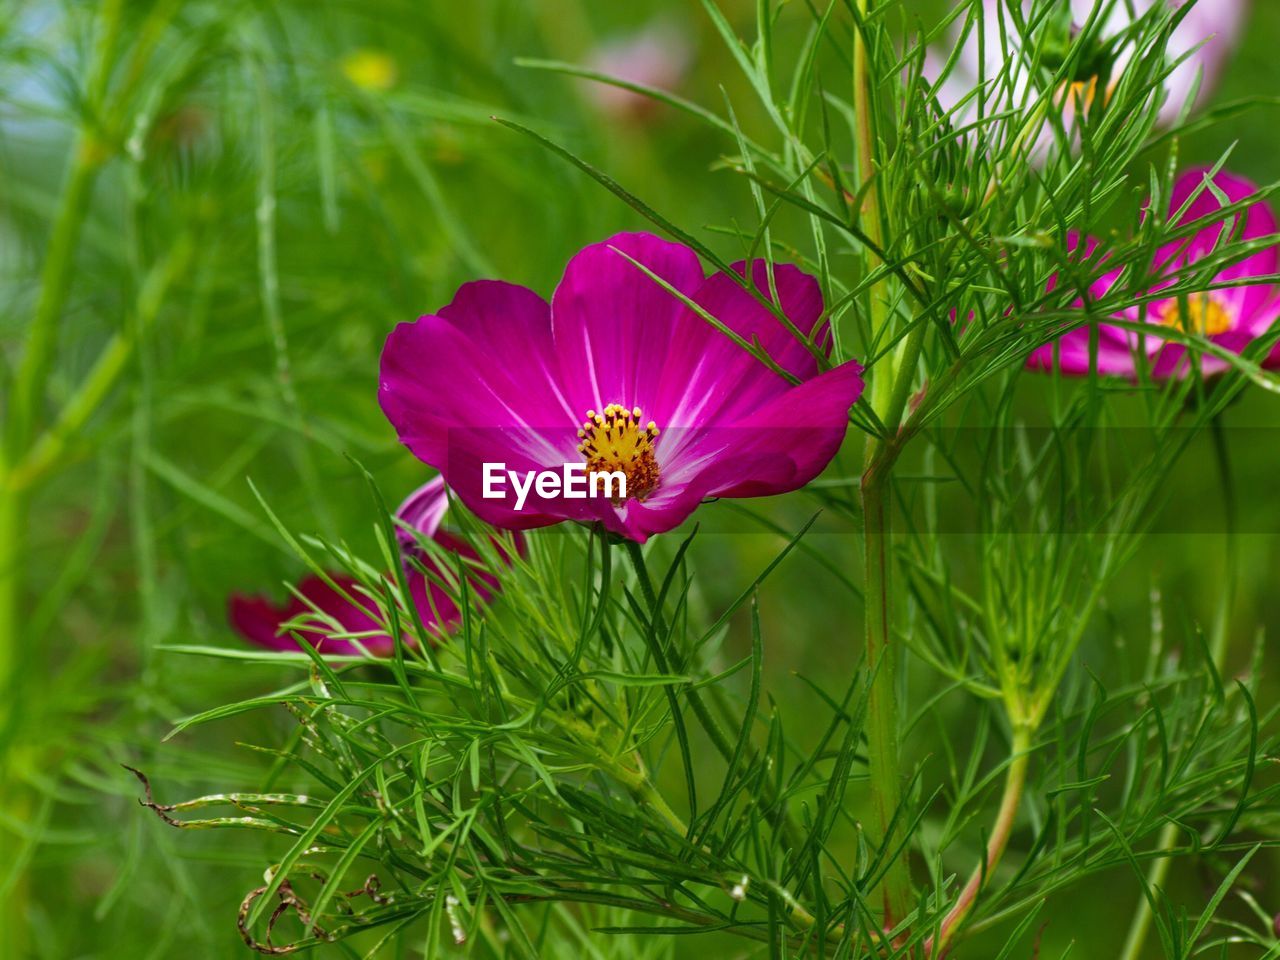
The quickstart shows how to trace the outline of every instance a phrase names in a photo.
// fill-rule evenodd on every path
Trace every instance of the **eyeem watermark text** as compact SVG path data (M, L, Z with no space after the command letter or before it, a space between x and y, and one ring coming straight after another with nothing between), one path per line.
M530 492L534 492L542 499L582 499L604 497L616 503L626 501L626 475L620 471L593 471L588 474L584 463L565 463L560 470L523 471L509 470L505 462L484 462L483 467L483 480L482 495L483 499L506 499L508 485L515 495L514 510L522 510Z

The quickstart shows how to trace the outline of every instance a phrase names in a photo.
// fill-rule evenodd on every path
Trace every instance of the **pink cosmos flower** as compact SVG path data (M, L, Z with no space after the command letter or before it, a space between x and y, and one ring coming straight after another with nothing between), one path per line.
M821 373L817 358L769 309L725 273L707 277L693 250L648 234L632 232L586 247L571 259L550 303L526 288L498 281L478 281L461 286L451 304L392 331L382 353L379 397L383 409L404 444L419 458L440 470L459 498L479 517L497 526L523 529L569 520L592 523L637 541L678 526L707 497L755 497L798 489L818 474L835 455L846 430L849 409L862 393L861 366L851 361ZM750 280L765 299L776 289L777 305L800 334L828 349L822 296L816 280L790 265L775 265L772 286L762 260L751 267ZM521 502L512 483L486 487L486 464L500 464L517 476L575 466L591 474L622 473L627 496L574 499L533 488ZM789 377L781 375L714 326L637 265L644 267L749 343L755 341Z
M373 602L354 578L336 573L329 576L333 585L317 575L306 576L286 601L278 604L265 597L233 594L228 603L229 622L246 640L268 649L292 651L297 649L292 633L300 634L321 653L336 655L360 655L355 639L373 656L389 656L394 650L394 639L388 634ZM459 621L460 611L445 589L425 576L417 564L446 580L457 575L455 570L444 572L421 548L415 534L402 525L396 530L411 598L425 627L436 637L448 632ZM444 479L437 477L412 493L396 511L396 518L425 537L473 561L477 554L467 545L440 528L448 503ZM472 590L484 601L499 587L493 575L477 572L469 577Z
M1100 373L1134 378L1141 350L1146 352L1153 377L1183 376L1192 369L1186 346L1160 336L1166 327L1201 335L1221 348L1237 353L1267 331L1280 313L1280 287L1255 280L1276 274L1280 264L1280 248L1273 244L1219 271L1209 286L1234 285L1148 302L1143 310L1135 306L1113 316L1131 323L1149 322L1152 332L1142 334L1108 324L1097 325L1097 368ZM1276 235L1277 220L1269 204L1262 199L1233 214L1219 215L1222 205L1209 186L1211 171L1202 167L1183 174L1175 184L1170 201L1170 217L1196 195L1177 222L1205 221L1206 225L1187 238L1169 243L1157 252L1154 268L1158 279L1152 291L1168 288L1188 267L1234 240L1247 241ZM1028 362L1033 369L1057 369L1068 375L1087 375L1091 369L1090 326L1082 326L1033 352ZM1215 188L1232 203L1244 201L1258 192L1249 180L1221 171L1211 179ZM1120 277L1120 270L1102 274L1090 289L1093 297L1103 297ZM1230 366L1226 360L1203 353L1198 360L1202 373L1222 372ZM1097 242L1086 237L1083 246L1085 258L1092 258ZM1074 236L1068 243L1073 250L1081 245Z
M606 41L594 50L589 60L590 67L599 73L634 84L664 90L673 90L679 86L687 71L692 58L691 47L684 33L668 22L661 21L652 23L635 33ZM590 80L584 90L599 111L618 120L637 121L650 118L658 103L651 98L623 88Z
M1174 122L1199 81L1196 102L1202 102L1216 82L1243 29L1248 10L1248 0L1117 0L1106 9L1098 34L1103 44L1121 35L1139 17L1161 2L1175 8L1190 4L1190 8L1172 32L1166 53L1170 64L1188 55L1166 78L1159 120L1164 126ZM1007 74L1014 98L1019 101L1033 80L1019 51L1021 38L1006 5L1010 0L984 0L983 42L980 54L979 31L975 29L961 42L962 23L954 24L951 49L928 51L925 73L936 77L956 44L961 44L956 65L937 93L943 110L953 110L976 86ZM1068 93L1058 95L1065 127L1070 130L1075 109L1097 96L1097 78L1077 82ZM1076 29L1087 23L1096 5L1108 0L1070 0L1071 21ZM1132 44L1121 42L1116 50L1110 73L1114 81L1134 54ZM978 114L975 100L954 116L956 124L972 122ZM1032 151L1034 157L1042 157L1053 137L1052 130L1046 129ZM1024 0L1023 13L1033 13L1032 0Z

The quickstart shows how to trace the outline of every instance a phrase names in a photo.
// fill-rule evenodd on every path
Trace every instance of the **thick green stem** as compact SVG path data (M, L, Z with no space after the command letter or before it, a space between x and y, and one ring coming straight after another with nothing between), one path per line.
M70 285L70 277L81 227L86 215L93 182L100 163L101 149L94 134L86 133L81 136L64 186L59 213L54 223L41 275L40 295L28 334L23 360L16 374L10 397L10 407L6 425L6 447L11 463L28 442L52 363L62 315Z
M1024 790L1029 761L1032 731L1028 728L1016 728L1013 734L1010 761L1007 768L1000 806L988 840L984 859L971 875L955 904L943 920L936 941L927 941L925 953L929 958L940 958L944 956L953 938L976 903L979 895L999 863L1010 839Z
M4 705L0 709L0 763L4 811L19 822L24 821L27 801L19 787L23 775L12 742L19 719L16 710L16 666L20 661L28 495L11 483L11 466L25 454L38 413L53 356L80 230L86 214L94 176L100 162L96 140L88 133L81 135L64 188L60 210L52 232L42 272L40 292L23 359L9 391L0 476L0 696ZM13 937L0 937L0 958L20 956L25 944L26 907L25 878L19 878L16 886L5 899L0 926L13 932Z
M23 593L23 555L25 548L27 498L23 492L5 490L0 475L0 694L4 705L0 710L0 803L6 816L21 825L30 815L30 792L21 788L27 762L13 743L20 717L17 711L18 688L16 667L19 659L18 638L21 628L20 611ZM3 899L0 909L0 960L16 960L24 955L28 946L26 934L27 876L21 872ZM7 827L0 826L0 845L17 842Z
M885 249L882 225L879 192L875 177L875 130L872 110L866 39L861 28L856 26L853 50L853 74L852 78L857 142L857 166L862 199L859 211L859 224L873 247L878 250ZM874 283L868 292L872 346L879 352L889 333L887 322L887 293L885 280ZM879 414L887 407L894 377L894 358L891 352L883 352L877 362L871 385L871 401L873 409ZM864 261L865 269L869 274L883 265L878 256L867 248ZM857 7L860 21L865 22L871 0L858 0Z
M1140 895L1120 959L1125 960L1137 960L1141 955L1153 918L1149 902ZM1146 882L1148 887L1152 889L1162 887L1166 879L1171 861L1169 857L1162 855L1154 861L1148 871ZM1178 836L1178 827L1172 823L1167 823L1160 832L1157 843L1157 850L1163 854L1175 847Z
M896 686L896 651L892 636L891 531L887 501L887 472L881 473L879 464L873 464L864 476L862 490L865 547L866 667L870 680L866 726L868 746L868 770L878 839L891 854L898 847L901 831L899 812L902 802ZM910 877L905 856L893 856L880 889L884 928L889 929L910 911Z
M896 650L892 640L891 566L891 533L887 500L893 456L891 432L882 441L873 439L867 449L867 467L862 486L864 522L866 619L865 660L870 679L867 724L869 778L878 838L892 854L899 842L898 817L902 799L896 695ZM862 200L859 215L861 227L875 249L884 249L880 198L875 169L875 128L869 72L866 25L873 0L858 0L852 62L852 85L856 121L857 161ZM883 348L891 334L889 329L887 280L881 279L868 291L872 346L882 352L871 371L871 406L883 420L895 408L896 356ZM910 876L905 856L892 857L878 893L883 906L883 925L887 930L909 913L911 898ZM869 273L882 266L877 255L866 249L864 266Z

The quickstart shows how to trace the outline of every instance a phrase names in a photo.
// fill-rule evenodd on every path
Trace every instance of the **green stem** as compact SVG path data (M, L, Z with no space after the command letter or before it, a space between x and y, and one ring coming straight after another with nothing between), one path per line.
M78 142L63 191L60 209L52 230L41 276L41 291L31 325L24 356L11 387L4 439L4 470L0 477L0 691L5 697L6 708L0 712L0 728L10 733L14 722L11 714L13 672L19 657L21 607L24 588L24 555L28 496L11 483L13 466L25 456L51 366L62 314L65 305L80 231L86 216L93 179L100 162L93 135L85 131Z
M1211 418L1210 427L1221 494L1223 498L1226 529L1222 599L1210 644L1210 653L1215 669L1221 672L1225 664L1229 635L1230 608L1235 592L1237 573L1237 555L1236 542L1237 516L1233 476L1220 413ZM1157 840L1157 856L1148 871L1146 882L1148 889L1164 888L1172 860L1167 854L1176 846L1179 836L1179 826L1169 821L1161 830ZM1150 902L1146 897L1139 897L1120 960L1136 960L1140 957L1153 920Z
M899 833L894 821L902 802L896 686L896 650L892 642L891 564L891 533L887 500L892 462L895 457L891 419L899 389L896 351L883 351L871 374L871 405L877 414L886 420L886 437L869 441L862 487L865 556L866 642L865 659L870 678L867 724L869 779L878 835L888 851L897 847ZM858 0L852 62L858 169L862 199L859 216L862 229L875 249L884 250L880 197L875 175L875 130L865 30L873 0ZM884 929L891 928L909 912L911 899L910 875L906 858L899 855L889 864L880 889ZM872 285L868 293L872 345L877 348L890 337L886 278ZM868 273L883 265L869 249L864 253Z
M61 409L55 421L31 446L22 460L14 465L9 475L9 486L22 491L61 462L69 442L76 436L102 404L119 379L133 356L138 340L152 325L162 306L171 283L183 272L190 261L194 248L191 234L183 234L173 246L168 256L148 276L140 292L133 324L113 336L86 377Z
M960 927L975 905L979 895L1000 862L1011 835L1024 791L1029 762L1032 731L1027 727L1019 727L1014 730L1010 751L1010 761L1007 768L1000 806L988 841L984 859L971 875L953 907L942 921L937 938L926 942L925 955L931 958L942 958Z
M22 580L21 573L25 536L26 497L20 492L0 489L0 692L6 704L11 704L15 698L11 683L17 658L17 639ZM12 731L12 719L6 714L0 714L0 729L6 747ZM0 768L6 777L11 770L8 764L0 763Z
M0 593L0 693L8 693L17 651L22 584L22 552L25 540L26 496L9 485L10 469L26 455L53 362L64 309L71 284L76 249L89 206L95 177L110 154L90 115L80 124L42 267L39 296L28 332L23 357L10 388L3 444L3 471L0 475ZM84 94L91 108L98 106L104 91L115 44L118 40L123 0L106 0L103 6L94 59Z
M40 294L28 335L22 362L13 381L5 440L10 462L25 448L37 416L40 403L52 364L63 311L69 290L71 273L81 228L87 213L93 182L100 165L101 148L95 135L87 131L81 135L64 185L59 212L53 226L41 274Z
M84 93L91 112L78 127L74 151L61 194L60 206L52 229L41 274L39 298L28 334L23 358L12 385L5 434L6 462L13 463L25 450L53 362L64 307L69 290L74 256L87 212L96 175L110 155L110 148L99 132L95 120L110 73L113 52L120 34L123 0L104 0L93 58Z
M895 819L902 804L896 688L896 650L892 640L891 563L891 530L886 496L888 492L888 472L883 461L877 461L864 474L862 489L865 552L866 664L870 685L867 710L868 770L878 838L890 852L897 847L900 834L900 818ZM909 912L911 891L909 871L905 856L898 856L890 863L881 886L884 929L890 929Z
M879 193L875 177L875 132L872 111L866 42L861 26L855 26L852 81L856 128L857 165L862 199L859 211L859 225L875 250L884 250L884 243ZM888 334L887 297L886 282L883 278L871 286L868 292L872 342L877 351ZM871 382L871 402L874 410L879 414L887 407L894 377L894 358L891 352L884 352L876 362L876 370ZM865 252L865 269L869 274L883 265L878 257L868 248ZM865 22L871 0L858 0L857 7L860 22Z
M84 93L89 112L79 126L41 270L39 294L28 332L22 360L10 385L0 456L0 693L4 706L0 708L0 798L5 814L19 822L25 821L28 799L20 787L23 766L13 744L20 718L15 691L22 625L28 494L10 484L12 468L26 455L53 366L62 319L73 276L75 254L90 204L96 175L110 155L110 148L99 132L95 119L105 92L122 19L123 0L104 0L92 63ZM21 876L0 907L0 928L12 934L0 937L0 958L22 955L26 946L26 880Z
M23 563L28 497L11 483L11 470L24 457L52 363L54 349L67 296L78 238L87 212L92 183L100 162L92 133L82 133L71 164L43 266L40 292L22 363L11 386L3 447L5 468L0 477L0 691L7 705L14 703L11 689L20 638L20 611L24 589ZM8 708L0 712L0 728L10 733L13 719Z

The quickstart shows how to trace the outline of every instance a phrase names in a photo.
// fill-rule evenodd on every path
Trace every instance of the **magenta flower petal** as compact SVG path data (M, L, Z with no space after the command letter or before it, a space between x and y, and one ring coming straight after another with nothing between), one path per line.
M246 639L259 646L274 650L292 650L297 648L291 637L279 633L280 625L291 618L288 604L277 605L265 597L233 593L228 602L228 620L232 627Z
M1220 244L1236 240L1245 242L1277 234L1277 218L1268 202L1253 203L1234 216L1219 217L1222 203L1207 185L1190 204L1178 223L1186 223L1206 219L1215 220L1188 240L1170 244L1161 251L1160 260L1164 268L1171 272L1211 254ZM1216 295L1242 323L1242 327L1257 335L1264 332L1269 323L1259 328L1257 313L1276 295L1271 284L1243 283L1234 288L1218 291ZM1280 250L1274 244L1225 268L1216 275L1214 282L1219 284L1275 275L1280 268ZM1243 202L1258 192L1257 186L1249 180L1221 170L1213 179L1214 186L1233 204ZM1199 168L1183 174L1175 184L1170 203L1171 214L1181 208L1212 172L1209 168Z
M684 523L711 494L710 489L717 487L727 487L738 480L743 469L753 473L769 470L772 465L761 455L728 457L714 456L702 465L702 469L683 484L673 484L660 495L641 501L632 500L614 517L606 518L606 527L613 532L643 544L650 536L670 531Z
M1176 222L1181 224L1216 217L1223 205L1209 183L1232 204L1244 202L1259 192L1257 185L1251 181L1224 170L1211 177L1211 168L1201 167L1184 172L1174 184L1169 207L1171 216L1186 207ZM1231 238L1239 231L1239 239L1249 241L1276 234L1277 220L1268 203L1254 203L1243 210L1243 225L1236 223L1237 217L1226 217L1206 227L1194 235L1189 245L1182 241L1169 247L1185 246L1188 259L1193 260L1208 254L1220 240L1225 230ZM1257 256L1266 258L1267 265L1276 263L1276 250L1271 248ZM1229 269L1238 270L1238 266Z
M447 489L442 476L437 476L411 493L396 510L395 515L399 521L428 538L436 537L448 507ZM402 549L418 543L410 529L400 525L396 530Z
M726 438L732 447L726 454L733 458L756 458L760 465L751 470L744 464L735 477L710 489L710 495L728 497L754 497L778 494L798 489L814 479L834 457L842 442L847 428L850 407L863 390L862 367L855 362L848 362L782 393L735 424Z
M1053 342L1042 346L1033 351L1028 360L1028 366L1034 369L1057 370L1069 375L1087 375L1092 371L1094 351L1092 325L1084 325L1071 330ZM1133 371L1133 352L1137 345L1136 335L1110 324L1098 323L1097 328L1096 356L1098 372L1105 375L1123 375ZM1098 240L1071 230L1067 238L1068 253L1082 264L1092 264L1095 270L1106 263L1106 256L1097 257ZM1102 299L1112 290L1121 273L1120 269L1105 272L1089 284L1089 296L1094 299ZM1046 289L1051 291L1057 288L1059 279L1056 273L1048 281ZM1083 300L1076 299L1074 306L1083 306ZM1153 343L1150 349L1154 350L1158 343Z
M380 404L405 445L425 462L436 464L448 461L451 429L480 427L515 439L526 461L544 462L549 452L537 427L562 422L569 409L555 390L549 308L544 300L522 287L489 281L463 285L452 303L435 315L397 326L392 332L383 351L379 391Z
M1056 369L1065 374L1075 376L1088 376L1092 371L1092 350L1090 345L1091 331L1089 325L1075 329L1064 335L1055 342L1038 347L1029 357L1028 367L1049 371ZM1128 342L1129 332L1108 324L1099 324L1096 352L1098 374L1122 376L1133 374L1134 369L1133 346Z
M709 277L696 298L714 317L724 315L726 325L748 342L757 342L779 366L802 380L818 374L818 364L814 354L771 312L722 273ZM751 266L751 280L755 289L780 306L783 313L802 336L812 339L825 310L821 290L816 279L790 264L774 264L771 281L768 264L763 260L754 260ZM746 262L737 262L732 267L741 276L746 276ZM829 349L824 328L816 338L822 346Z
M557 363L552 335L550 307L542 297L525 287L500 281L474 281L459 288L452 302L438 312L474 343L482 345L487 356L496 364L506 369L527 371L538 376L531 378L533 390L545 389L531 397L541 407L548 410L566 409L564 400L553 388ZM530 397L522 393L522 401L529 401Z
M360 652L350 640L335 637L327 621L332 621L341 633L370 634L359 641L371 654L384 655L392 651L393 641L366 609L374 606L364 599L355 580L336 573L330 577L337 589L318 576L309 575L298 585L297 593L282 604L275 604L264 598L234 594L229 601L229 618L233 627L251 642L272 650L297 650L297 645L284 626L303 617L311 618L313 625L294 629L319 652L336 655L351 655Z
M499 501L482 498L483 463L504 462L517 471L540 470L564 462L576 444L574 419L557 390L547 304L531 292L509 284L487 282L465 286L452 304L439 314L396 326L388 338L382 357L379 396L381 406L403 443L422 460L438 468L472 510L487 523L516 528L543 525L561 518L530 509L518 515Z
M860 364L851 361L792 388L783 390L741 420L691 432L674 462L669 481L652 497L643 502L632 501L610 528L638 541L679 526L708 497L745 498L775 495L797 490L815 478L834 457L844 439L850 407L863 390Z
M690 308L680 315L679 338L685 349L669 353L654 405L654 417L670 428L694 427L711 419L728 422L791 388L785 377L771 373L765 364ZM779 367L804 380L817 374L817 359L774 314L731 277L719 272L707 278L692 298L699 307L749 344L759 345ZM817 281L791 265L775 264L773 290L770 286L766 262L755 261L751 274L757 289L772 302L775 288L783 311L799 333L810 338L823 315L823 301ZM816 334L823 351L830 348L824 330ZM745 262L733 265L739 276L745 276Z
M692 297L703 283L703 271L695 253L686 247L645 233L623 233L584 248L571 259L552 299L552 326L566 396L577 421L589 410L601 411L610 402L654 412L656 391L671 348L683 345L678 323L686 308L681 301L631 261L640 263L682 294Z
M1270 328L1275 316L1274 305L1280 294L1274 284L1258 280L1274 275L1280 267L1280 250L1273 244L1220 270L1211 281L1218 289L1187 297L1189 307L1204 314L1196 323L1206 328L1202 331L1214 344L1237 353ZM1229 243L1252 241L1276 235L1278 221L1268 202L1254 202L1233 215L1221 215L1223 204L1206 183L1212 172L1209 168L1196 168L1180 176L1171 194L1170 215L1188 205L1178 222L1210 221L1189 239L1173 243L1160 250L1160 271L1169 274L1181 271ZM1170 342L1161 348L1153 373L1156 377L1183 376L1192 368L1185 346ZM1212 176L1212 185L1232 204L1244 202L1259 192L1255 183L1224 170ZM1180 314L1182 303L1173 297L1152 303L1147 312L1156 319ZM1202 372L1215 373L1228 369L1228 361L1204 354L1197 361Z
M799 379L807 379L819 372L816 357L772 311L762 304L736 281L718 272L707 279L694 298L699 305L745 341L760 345L775 363ZM829 349L826 328L814 333L825 310L821 290L816 279L790 264L774 264L771 285L768 263L757 259L751 266L751 281L754 288L771 302L776 302L797 332L808 339L816 339L824 350ZM746 277L746 263L741 261L733 265L733 270L740 276ZM741 354L742 350L713 328L716 337Z

